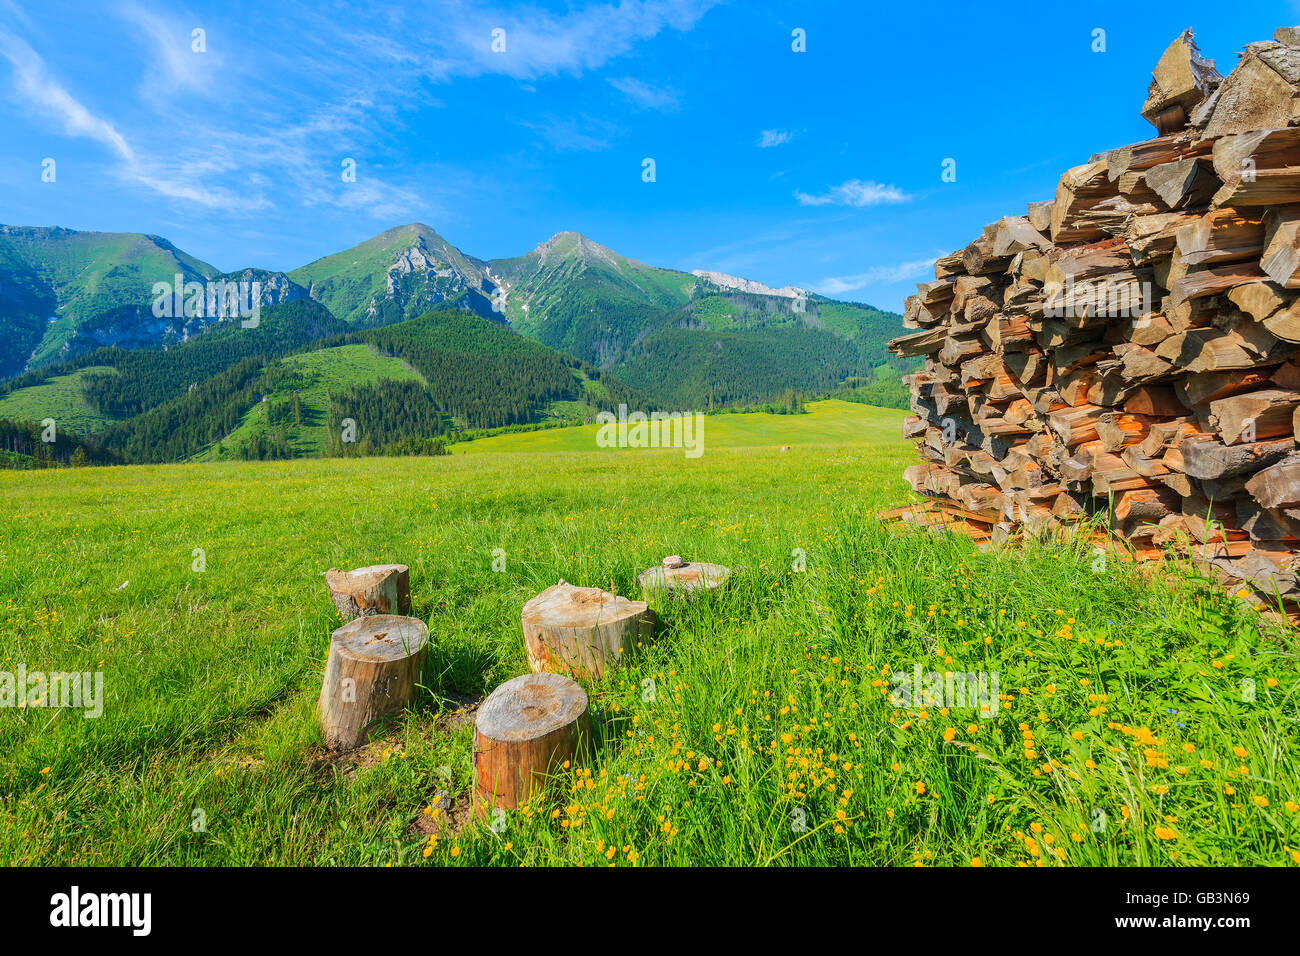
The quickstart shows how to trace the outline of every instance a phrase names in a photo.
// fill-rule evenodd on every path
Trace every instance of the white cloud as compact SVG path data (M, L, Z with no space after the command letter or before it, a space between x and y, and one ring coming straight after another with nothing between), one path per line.
M513 77L522 86L547 77L583 75L633 51L638 44L669 31L689 31L720 0L579 0L554 12L539 2L490 6L470 0L431 0L431 9L413 19L407 6L345 0L295 10L294 43L272 36L240 37L238 27L214 13L199 17L139 0L114 0L114 9L142 49L136 52L139 86L131 99L109 99L107 89L92 87L96 70L74 61L63 76L19 36L37 30L9 0L0 0L0 13L15 12L0 28L0 89L13 109L46 120L51 130L93 142L109 151L113 176L179 203L243 214L294 200L383 216L429 209L430 194L442 205L451 186L472 193L482 182L482 173L436 165L439 175L399 173L403 121L418 109L437 106L437 84L491 74ZM618 126L583 115L568 119L531 116L529 126L559 152L609 149ZM627 77L607 81L641 108L672 109L678 92ZM342 157L354 157L364 164L367 179L343 189L337 177ZM190 30L207 27L208 53L192 52ZM506 30L506 52L492 53L492 30ZM13 89L3 89L9 64L13 64Z
M911 197L892 185L885 185L874 182L854 179L830 188L827 192L817 195L812 195L799 191L794 192L795 197L802 206L843 205L861 208L869 205L898 203L910 201Z
M19 92L40 109L60 122L66 134L91 138L109 147L123 160L134 163L134 154L123 135L108 122L96 116L50 76L43 60L28 44L8 31L0 30L0 55L8 59L14 68L14 76Z
M759 148L769 148L781 145L789 142L795 137L792 132L783 130L772 129L768 130L763 130L757 143Z
M438 53L428 71L434 80L496 72L524 80L570 72L575 75L597 68L629 51L637 41L650 38L667 29L687 31L719 0L621 0L616 4L592 4L558 15L536 8L517 8L508 13L478 9L458 0L449 0L433 18L438 25ZM492 51L493 29L505 30L505 49L501 53Z
M927 258L909 261L892 265L873 267L859 274L837 277L828 277L813 285L814 290L827 295L836 295L864 288L869 285L887 285L910 281L933 275L932 271L935 260L944 253L937 253Z
M678 93L669 87L651 85L634 78L610 78L606 81L623 93L638 107L647 109L668 110L676 108L678 104Z
M25 42L8 31L0 30L0 54L12 64L18 90L40 109L60 122L66 135L91 139L109 148L122 161L118 172L124 179L144 186L168 198L181 199L209 207L221 207L232 211L264 208L267 203L262 197L251 198L224 190L203 187L195 181L195 175L210 167L210 159L196 164L168 154L153 160L142 159L123 134L110 122L96 115L51 76L43 59Z

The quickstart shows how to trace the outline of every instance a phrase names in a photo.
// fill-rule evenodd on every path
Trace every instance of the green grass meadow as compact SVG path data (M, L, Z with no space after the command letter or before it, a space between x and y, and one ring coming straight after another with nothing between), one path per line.
M0 417L16 421L40 421L51 417L62 427L84 436L101 430L117 420L99 412L86 402L82 386L83 378L88 375L104 374L117 375L117 370L109 366L89 366L66 375L55 376L44 382L0 397Z
M708 415L703 417L703 441L705 449L795 446L851 446L868 442L886 444L897 441L904 413L835 399L807 403L807 415L757 413ZM597 444L598 424L524 431L491 436L451 446L452 454L475 454L529 452L602 452L608 454L638 455L642 449L600 448Z
M882 525L876 513L910 498L900 474L915 454L898 436L903 413L836 404L802 416L709 416L700 459L675 450L596 451L589 428L499 436L437 458L226 462L0 473L0 668L103 673L104 715L36 706L0 708L0 863L11 865L1104 865L1300 865L1300 786L1295 759L1300 668L1294 634L1264 623L1253 607L1175 567L1167 575L1094 554L1089 543L1043 542L983 551L966 538ZM590 758L558 771L553 787L527 807L480 824L469 814L473 704L499 683L528 670L518 621L524 601L560 579L633 595L637 574L671 552L736 568L726 588L707 600L661 608L658 636L607 679L587 682L596 737ZM313 714L335 616L321 572L383 562L410 564L413 611L431 631L423 692L413 709L377 727L368 746L340 755L323 750ZM891 702L896 676L921 671L996 674L996 708Z

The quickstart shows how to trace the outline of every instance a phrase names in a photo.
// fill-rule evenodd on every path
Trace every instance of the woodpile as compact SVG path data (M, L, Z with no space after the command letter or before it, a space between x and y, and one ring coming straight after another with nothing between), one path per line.
M903 425L923 459L904 473L914 490L932 499L927 513L939 523L959 522L981 539L1061 527L1095 515L1140 556L1153 558L1181 546L1234 586L1249 585L1266 597L1300 598L1300 451L1300 29L1284 28L1270 41L1250 44L1226 78L1198 53L1190 32L1180 35L1159 60L1142 114L1155 126L1154 138L1096 155L1062 175L1054 198L988 225L970 245L936 261L934 278L906 300L905 334L890 344L900 356L924 358L924 366L909 377L913 414Z

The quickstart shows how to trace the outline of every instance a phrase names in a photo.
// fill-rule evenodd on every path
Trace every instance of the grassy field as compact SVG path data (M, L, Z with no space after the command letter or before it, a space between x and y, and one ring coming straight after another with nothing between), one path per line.
M875 512L907 498L899 473L914 454L897 438L900 413L867 410L840 433L810 417L790 453L776 452L776 423L751 423L765 448L726 448L712 417L701 459L670 451L474 454L437 458L198 464L0 474L0 669L102 672L106 701L101 718L36 706L0 710L0 862L8 864L586 864L1072 865L1300 863L1300 793L1295 756L1300 667L1293 635L1266 628L1251 607L1180 572L1160 577L1061 543L983 552L964 539L883 528ZM560 579L632 593L636 574L669 553L732 565L738 574L714 599L665 611L658 638L608 680L586 682L599 739L591 759L560 771L552 792L492 829L469 821L472 704L495 685L528 669L518 622L523 601ZM323 751L312 715L334 616L320 572L391 560L411 565L413 613L430 623L430 650L419 704L379 728L368 747L338 756ZM891 700L900 678L917 670L997 675L991 708Z
M39 422L47 418L54 418L59 429L67 429L84 436L99 431L116 420L100 413L86 403L82 387L82 378L88 374L117 374L114 368L107 366L89 366L67 375L53 377L46 381L0 397L0 417L16 421L30 421Z
M705 449L825 445L836 446L859 444L865 441L896 441L903 412L835 400L807 403L807 415L783 415L762 413L709 415L704 417L703 441ZM641 449L599 448L596 441L599 426L593 425L548 429L497 435L451 446L453 454L533 452L601 452L609 454L640 455Z

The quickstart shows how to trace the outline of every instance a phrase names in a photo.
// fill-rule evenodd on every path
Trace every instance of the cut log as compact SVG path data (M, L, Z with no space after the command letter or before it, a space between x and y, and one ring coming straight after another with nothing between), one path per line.
M534 672L550 671L577 677L599 677L617 668L623 656L632 652L640 642L649 643L653 638L655 615L644 601L634 601L593 588L575 587L562 580L525 603L521 623L530 664Z
M361 616L385 614L405 615L410 612L409 566L398 564L368 566L350 571L330 569L326 572L326 583L340 619L346 622Z
M566 762L578 762L588 754L592 739L587 694L573 679L554 673L523 674L498 686L480 706L475 720L474 767L474 812L484 816L494 809L512 810L540 795Z
M1198 207L1210 201L1222 184L1214 172L1212 161L1203 157L1193 157L1153 167L1145 172L1144 179L1146 186L1156 193L1168 209L1177 210L1187 207Z
M1174 281L1171 287L1170 301L1175 304L1224 292L1235 287L1267 277L1255 262L1246 262L1214 267L1199 268Z
M1285 460L1258 472L1246 482L1246 490L1263 509L1300 506L1300 461L1294 455Z
M1141 110L1142 115L1155 126L1162 135L1184 129L1191 115L1222 83L1223 78L1214 67L1214 62L1201 57L1194 41L1192 31L1188 29L1168 47L1156 65L1146 101Z
M1262 325L1264 329L1277 338L1290 343L1300 343L1300 299L1273 313L1263 320Z
M1131 414L1168 418L1180 416L1186 411L1171 386L1153 385L1146 385L1137 388L1128 393L1123 403L1124 411Z
M1210 426L1226 445L1259 441L1293 434L1293 414L1300 406L1300 391L1281 389L1264 389L1217 400L1210 404Z
M1234 134L1280 128L1290 125L1296 114L1294 81L1283 74L1294 74L1295 50L1276 43L1256 43L1247 47L1235 69L1225 78L1212 95L1196 108L1191 118L1205 140Z
M1114 509L1116 519L1123 522L1146 523L1156 523L1178 510L1180 498L1177 494L1167 488L1147 488L1125 491L1117 497Z
M1175 384L1175 389L1186 406L1190 408L1225 397L1253 390L1269 383L1271 370L1263 369L1255 369L1238 373L1229 372L1201 374L1186 377ZM1288 388L1284 383L1276 383Z
M1182 260L1189 265L1207 265L1258 260L1263 250L1265 231L1262 214L1247 215L1229 207L1212 211L1195 222L1180 228L1177 234L1177 247Z
M1300 128L1285 127L1274 129L1260 129L1256 131L1226 136L1213 141L1213 162L1217 176L1226 183L1262 170L1300 165Z
M1296 442L1292 437L1283 439L1228 446L1216 441L1183 441L1180 446L1186 474L1199 479L1223 478L1252 473L1277 462L1296 448Z
M1260 280L1237 286L1231 289L1227 294L1228 299L1246 314L1261 322L1295 300L1296 296L1285 292L1281 286L1274 282Z
M1052 219L1053 200L1031 202L1028 207L1027 218L1035 230L1045 234L1050 232Z
M663 594L671 598L691 598L713 592L722 586L731 574L730 569L721 565L702 562L689 562L676 567L658 566L647 569L637 577L645 599L648 603L654 595Z
M1105 232L1081 219L1080 213L1118 194L1118 187L1107 178L1105 161L1099 161L1073 168L1065 173L1059 182L1052 210L1051 237L1053 242L1060 243L1101 239L1105 237Z
M1213 196L1211 204L1215 208L1229 206L1236 208L1280 205L1300 203L1300 166L1290 166L1277 169L1263 170L1246 175L1231 178Z
M1263 215L1263 223L1265 234L1261 265L1264 272L1281 287L1292 289L1300 288L1300 204L1268 208Z
M382 717L401 711L412 703L425 659L428 633L426 625L418 619L403 616L380 614L356 618L333 632L318 707L318 715L326 745L332 749L352 749L365 742L370 728Z
M1041 250L1049 248L1051 244L1041 231L1034 227L1028 217L1006 217L998 222L992 248L993 255L999 257L1012 256L1030 249Z

